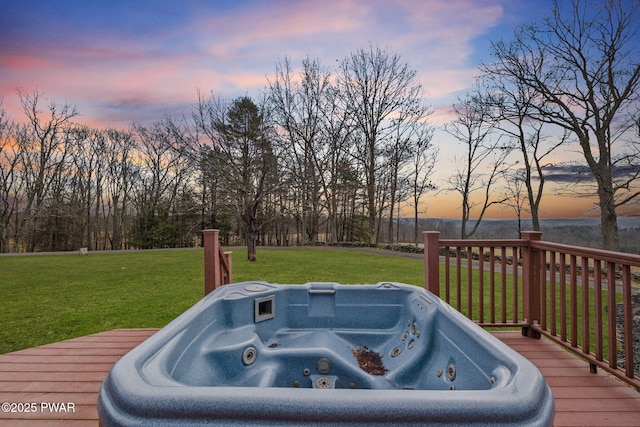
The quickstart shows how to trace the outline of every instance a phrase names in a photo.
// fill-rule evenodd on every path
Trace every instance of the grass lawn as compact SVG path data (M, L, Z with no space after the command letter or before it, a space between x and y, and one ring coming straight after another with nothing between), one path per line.
M0 354L12 351L117 328L162 327L203 297L203 250L168 250L131 252L19 256L0 256ZM373 283L392 280L422 286L424 281L422 260L340 250L268 249L258 248L258 262L249 263L243 251L235 252L233 259L233 278L235 282L250 280L263 280L275 283L304 283L310 281L334 281L342 283Z

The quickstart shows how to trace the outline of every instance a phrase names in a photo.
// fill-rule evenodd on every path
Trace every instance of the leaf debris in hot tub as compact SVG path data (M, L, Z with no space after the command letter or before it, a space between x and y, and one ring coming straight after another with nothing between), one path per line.
M356 350L352 350L353 355L355 356L358 362L361 369L368 373L372 375L384 375L387 371L383 364L381 355L373 350L368 349L365 345L361 348Z

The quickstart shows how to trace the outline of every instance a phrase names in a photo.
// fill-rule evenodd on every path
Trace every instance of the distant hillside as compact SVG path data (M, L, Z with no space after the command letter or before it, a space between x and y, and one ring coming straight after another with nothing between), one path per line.
M601 231L599 218L556 218L554 219L541 219L541 227L544 240L567 244L596 248L601 248ZM483 219L477 232L472 238L519 238L518 219ZM618 218L620 236L621 250L630 253L640 253L640 217ZM420 229L440 231L442 238L460 238L460 219L424 218L420 220ZM531 222L527 220L522 220L522 230L531 230ZM404 218L403 222L405 226L413 225L413 220ZM473 227L474 221L470 221L469 227Z

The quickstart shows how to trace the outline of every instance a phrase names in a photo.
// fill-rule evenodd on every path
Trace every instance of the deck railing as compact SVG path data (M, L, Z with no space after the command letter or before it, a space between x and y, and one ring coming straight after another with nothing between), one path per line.
M231 252L224 252L221 247L219 240L219 230L215 229L203 230L204 260L204 271L205 295L206 295L221 286L232 282L232 275Z
M499 240L479 240L439 239L439 232L426 231L424 236L425 286L471 319L485 327L521 327L524 335L536 338L544 335L586 360L593 373L599 367L640 390L640 381L637 377L640 367L634 363L634 349L632 299L633 285L640 270L640 256L609 251L585 248L542 241L540 232L522 232L522 239ZM640 313L635 313L635 321L640 321Z

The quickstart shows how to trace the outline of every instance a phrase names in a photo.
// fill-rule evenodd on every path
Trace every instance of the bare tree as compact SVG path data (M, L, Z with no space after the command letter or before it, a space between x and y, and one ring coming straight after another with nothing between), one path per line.
M188 159L176 148L179 144L174 128L175 124L171 118L165 117L162 121L154 123L150 128L138 124L134 126L139 145L136 154L142 166L137 177L137 184L134 188L136 215L134 242L136 246L144 248L173 247L178 246L178 235L174 218L176 214L176 204L184 189L184 184L190 171Z
M107 154L105 133L97 129L86 126L75 126L71 132L69 153L70 159L67 172L70 178L68 192L67 209L69 217L70 227L67 234L69 248L87 247L93 250L105 248L100 226L104 199L104 188L106 176L106 164L104 160Z
M540 225L539 212L546 180L544 172L544 168L549 165L546 160L555 150L565 142L565 138L550 138L544 137L542 130L545 123L537 119L535 113L536 109L534 105L538 100L536 94L527 86L518 81L513 82L500 76L491 73L491 66L480 66L486 72L484 82L490 92L486 99L491 106L490 110L496 123L496 129L507 137L515 150L520 151L521 157L513 167L520 170L507 175L516 180L507 186L507 192L517 199L504 202L512 206L517 206L520 215L522 211L519 196L521 189L526 190L526 199L528 203L528 211L531 216L533 230L540 231ZM515 188L519 190L514 193Z
M109 241L109 247L115 250L124 249L127 245L127 212L131 210L132 189L134 185L134 178L137 169L133 160L136 143L132 132L110 128L106 130L106 172L107 176L105 180L104 197L106 199L103 212L103 216L105 223L104 232Z
M421 122L416 130L416 134L414 139L415 143L412 153L412 157L409 166L410 196L411 198L410 203L413 207L414 225L414 242L416 246L420 242L418 217L420 213L420 200L427 191L436 189L436 185L432 182L431 177L435 169L435 165L438 157L438 149L432 145L433 132L433 128Z
M337 87L333 86L328 91L322 120L323 134L327 144L326 154L325 171L326 178L322 180L327 213L327 240L342 242L348 239L348 227L355 203L355 194L354 187L357 188L357 178L358 174L355 167L351 163L352 158L349 149L352 145L352 128L345 108L341 103L342 99L339 95Z
M394 210L399 207L409 193L409 184L411 171L411 162L421 155L420 151L429 150L432 131L428 125L427 120L432 111L429 107L423 104L420 96L413 99L406 99L407 105L398 111L398 115L391 120L392 134L385 153L387 170L386 175L388 182L388 234L387 238L390 244L393 240ZM415 178L412 184L415 198L416 182ZM413 166L417 166L414 161ZM381 208L385 207L382 203Z
M194 117L203 134L211 141L214 161L208 166L216 169L220 180L221 189L226 193L225 197L233 208L239 224L243 225L247 246L247 258L251 261L256 261L256 245L259 229L258 218L259 210L265 199L277 185L277 166L275 154L273 150L268 122L265 118L261 109L248 97L242 97L228 103L211 96L208 100L201 96Z
M22 219L18 233L18 239L25 237L25 250L33 252L37 244L36 231L39 225L39 220L46 214L45 209L47 199L56 182L65 171L69 144L68 136L72 125L71 120L79 114L76 108L66 104L61 107L52 102L49 103L47 111L41 110L40 101L41 94L37 92L30 94L20 92L19 97L28 122L23 129L17 136L16 142L22 153L20 166L24 175L26 198Z
M300 208L297 214L305 235L304 242L312 242L318 240L322 210L322 189L326 187L326 165L328 142L323 132L323 122L327 100L327 93L330 89L329 73L323 70L319 62L307 58L302 61L302 67L298 76L294 74L289 60L285 58L276 68L276 75L269 83L269 101L275 123L282 129L280 148L286 158L292 160L282 163L293 179L289 188L298 189L298 194L294 199L299 201Z
M504 180L506 182L504 194L504 206L512 209L516 216L518 223L518 236L523 229L522 226L522 221L523 215L527 208L529 200L527 196L524 192L527 181L527 175L526 170L506 170ZM534 225L533 229L537 231L541 230Z
M16 138L17 124L7 118L5 110L0 99L0 253L15 251L17 243L15 238L15 229L12 234L11 220L17 220L18 209L22 200L24 187L23 175L20 171L21 157L24 154L14 142ZM10 241L13 241L13 247L10 247Z
M477 230L487 209L492 205L502 203L505 199L493 197L494 184L501 174L505 167L505 160L510 151L508 146L501 144L500 140L492 138L496 123L491 113L491 106L484 95L477 92L467 94L465 98L459 98L459 103L452 106L457 118L445 125L445 131L458 140L463 147L464 157L457 157L458 165L450 182L450 190L458 192L461 196L461 238L465 239L471 237ZM467 232L467 228L471 212L480 205L474 226ZM474 198L474 192L483 191L483 195L478 203Z
M492 52L497 61L486 70L494 74L526 86L536 94L535 115L539 120L560 126L574 135L595 181L601 220L603 245L606 249L618 250L619 243L616 208L637 199L640 192L635 190L634 184L640 176L639 157L640 151L625 137L633 127L640 93L640 46L637 42L640 25L640 4L636 1L616 0L604 1L597 7L587 0L573 0L569 3L555 1L551 15L540 22L518 28L511 42L497 42L493 44ZM627 173L615 174L613 170L623 166Z
M384 190L384 176L390 144L393 144L393 136L399 126L398 117L409 116L408 112L418 106L423 95L423 89L415 78L416 72L402 62L399 55L371 46L368 50L360 49L342 61L337 82L347 112L355 127L354 137L363 139L356 143L355 155L364 173L365 193L365 202L369 233L369 243L374 244L378 242L377 221L386 197Z

